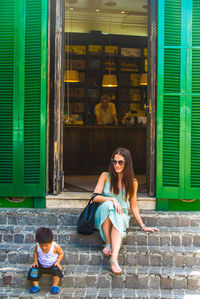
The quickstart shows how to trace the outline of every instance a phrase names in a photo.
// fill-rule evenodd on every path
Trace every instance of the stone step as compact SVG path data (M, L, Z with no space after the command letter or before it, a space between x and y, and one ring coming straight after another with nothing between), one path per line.
M180 227L159 227L160 231L152 233L143 231L139 228L132 227L127 230L127 235L124 239L122 244L129 245L158 246L189 246L200 247L200 228L198 227L191 228L191 227L182 228ZM92 235L84 235L77 233L76 226L69 226L65 227L55 226L51 226L54 234L54 240L60 244L72 244L86 246L98 246L103 245L103 241L100 237L99 232L95 231ZM3 243L15 243L19 244L26 243L30 244L34 243L35 233L37 226L34 227L30 226L5 226L1 225L0 230L0 241Z
M200 291L176 290L161 290L157 289L157 290L152 289L148 290L144 289L131 289L123 288L125 289L109 288L103 288L103 289L91 287L87 288L70 288L60 287L60 292L57 296L51 294L49 290L43 290L42 288L38 294L30 294L28 289L18 288L4 288L0 287L0 299L18 298L22 299L25 298L36 299L34 298L42 299L46 298L51 299L55 298L62 299L71 299L90 298L92 299L97 298L106 299L110 298L115 299L125 299L123 298L130 299L148 299L146 298L157 299L200 299Z
M181 267L195 267L196 265L200 265L200 248L191 246L189 247L177 246L173 247L163 246L140 246L122 245L119 256L119 261L120 265L146 266ZM102 252L102 247L84 247L64 245L62 247L65 255L62 261L62 265L69 265L73 264L86 265L104 265L108 263L108 258L105 258ZM5 266L22 265L31 265L33 262L33 257L34 245L24 244L8 244L0 244L0 266L7 265Z
M109 265L98 266L80 265L69 265L63 267L64 276L61 282L61 286L69 288L84 288L93 287L98 288L141 289L147 289L184 290L200 291L200 266L196 267L195 269L190 267L185 268L173 267L164 267L126 266L122 266L123 270L122 274L117 276L112 273ZM22 266L16 265L14 266L6 266L0 267L0 280L3 287L8 287L16 288L20 287L29 288L31 284L26 278L27 266ZM43 275L40 280L40 284L42 288L50 288L52 282L48 275Z
M65 209L60 209L0 209L0 225L10 225L43 226L49 226L62 225L60 226L76 225L79 216L82 209ZM167 212L145 211L141 211L141 215L143 220L146 225L160 227L160 226L171 227L200 227L200 212ZM131 215L130 226L137 226L135 219Z
M46 196L46 207L49 208L74 208L78 209L83 208L87 205L89 198L91 198L92 192L65 192L67 191L59 193L59 195L53 195L51 194ZM139 209L148 210L155 210L156 208L156 199L157 198L148 196L146 193L138 193L138 201L137 199Z

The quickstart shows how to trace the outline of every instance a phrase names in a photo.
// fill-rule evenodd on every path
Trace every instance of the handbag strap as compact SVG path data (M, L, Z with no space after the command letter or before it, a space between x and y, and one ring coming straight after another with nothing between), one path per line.
M93 193L91 197L89 202L93 201L94 198L98 195L103 195L100 193Z

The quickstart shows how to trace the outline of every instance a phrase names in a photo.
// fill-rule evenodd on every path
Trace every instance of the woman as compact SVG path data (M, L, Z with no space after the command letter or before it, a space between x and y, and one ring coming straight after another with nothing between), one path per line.
M129 150L125 148L119 148L114 151L109 166L109 173L103 172L100 176L96 186L94 192L103 194L95 197L94 201L101 203L96 211L95 218L95 228L99 230L101 236L105 243L103 254L107 256L111 256L110 262L111 266L111 271L115 274L120 274L122 270L118 263L118 257L123 237L126 235L126 230L129 226L128 208L130 207L133 214L139 226L145 231L158 231L158 229L146 227L141 218L137 205L137 197L138 183L134 176L132 160Z

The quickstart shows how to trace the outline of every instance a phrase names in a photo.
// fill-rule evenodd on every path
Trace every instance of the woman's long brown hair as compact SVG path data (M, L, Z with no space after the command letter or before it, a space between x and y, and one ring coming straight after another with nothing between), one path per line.
M116 154L123 156L125 161L126 161L123 172L122 177L122 188L124 185L125 189L125 198L126 200L130 200L134 192L133 185L133 181L135 177L133 168L133 164L131 154L129 150L125 148L117 148L112 155L109 167L110 181L110 191L117 195L119 194L120 190L119 191L118 180L118 176L114 169L113 165L112 160Z

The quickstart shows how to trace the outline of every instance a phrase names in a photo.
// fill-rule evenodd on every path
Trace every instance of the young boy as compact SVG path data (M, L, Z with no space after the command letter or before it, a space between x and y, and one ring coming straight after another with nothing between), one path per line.
M61 267L60 263L64 255L63 251L60 246L53 241L53 233L50 228L40 227L36 232L36 243L33 255L34 259L34 262L29 271L28 275L28 279L33 282L33 286L30 290L31 293L37 293L40 289L39 282L40 276L44 273L53 275L53 285L51 288L51 294L59 294L59 289L58 285L60 278L64 277L61 271L62 267Z

